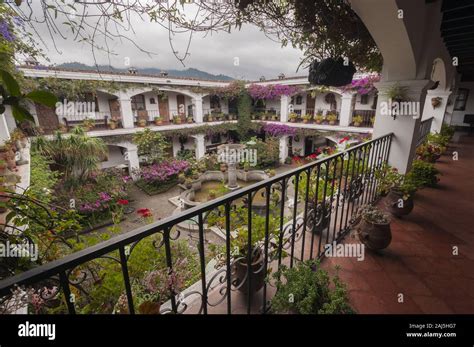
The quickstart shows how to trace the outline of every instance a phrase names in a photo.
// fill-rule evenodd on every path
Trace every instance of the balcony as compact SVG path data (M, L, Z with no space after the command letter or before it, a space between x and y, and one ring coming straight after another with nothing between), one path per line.
M356 209L363 204L375 202L377 198L377 178L374 172L387 162L392 134L355 146L348 150L232 192L224 196L116 237L0 282L0 296L7 297L15 286L25 286L57 288L61 291L53 295L58 312L76 313L76 302L60 298L70 298L72 293L88 293L92 286L97 285L98 278L94 272L95 262L108 259L120 265L128 313L136 313L138 309L135 305L134 278L129 271L129 260L137 246L146 239L155 237L153 244L163 251L170 276L179 275L175 242L186 232L192 234L198 256L198 282L179 292L171 289L168 295L169 301L162 303L160 313L268 313L271 298L275 292L275 287L269 275L270 268L274 272L284 264L291 267L304 260L324 258L324 245L342 241L352 228ZM212 253L211 225L220 229L220 233L224 236L223 253L216 257ZM247 231L248 238L237 254L231 247L236 237L237 228ZM259 259L256 266L241 266L249 263L256 253ZM240 225L239 218L248 215L246 225ZM254 210L258 203L264 209ZM347 165L342 164L345 160L353 164ZM242 211L240 215L235 214L236 210ZM245 292L256 292L246 296Z

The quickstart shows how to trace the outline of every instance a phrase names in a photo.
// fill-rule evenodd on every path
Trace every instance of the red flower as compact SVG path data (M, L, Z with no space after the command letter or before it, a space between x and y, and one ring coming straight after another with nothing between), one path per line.
M153 216L152 212L147 208L140 208L142 209L138 209L137 212L139 214L143 217L146 218L144 217L149 217Z
M120 205L128 205L129 203L129 201L125 199L120 199L116 202Z
M343 138L339 141L339 144L343 144L342 143L349 140L350 138L351 137L347 136Z

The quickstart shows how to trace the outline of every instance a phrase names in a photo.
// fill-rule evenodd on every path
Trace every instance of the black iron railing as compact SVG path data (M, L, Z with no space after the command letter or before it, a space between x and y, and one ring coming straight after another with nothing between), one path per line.
M420 123L416 145L419 146L425 141L427 137L430 132L433 119L433 117L429 118L421 121Z
M0 282L0 297L7 298L17 286L39 288L55 284L63 306L71 314L76 313L77 308L74 300L70 300L72 292L87 291L87 277L92 272L83 266L104 257L120 264L123 281L123 292L127 299L128 312L137 313L132 280L129 271L129 258L138 243L148 237L160 235L157 249L164 249L168 277L175 273L176 256L173 252L173 244L180 236L186 226L195 237L200 276L198 282L190 288L178 292L170 285L167 301L161 307L161 312L188 313L263 313L268 311L275 289L269 272L273 273L284 264L290 267L303 260L323 258L326 245L340 241L350 230L358 206L374 202L377 197L377 171L388 159L393 134L389 134L353 147L347 150L304 165L291 171L234 191L224 196L172 216L118 236L106 241L4 280ZM210 240L208 236L211 228L219 228L225 236L219 256L210 255L208 251ZM236 233L243 233L245 242L235 249ZM212 259L215 265L208 265Z
M375 118L375 110L353 110L352 115L352 122L354 125L354 117L358 116L362 117L362 122L360 122L359 126L364 127L373 127L373 123Z

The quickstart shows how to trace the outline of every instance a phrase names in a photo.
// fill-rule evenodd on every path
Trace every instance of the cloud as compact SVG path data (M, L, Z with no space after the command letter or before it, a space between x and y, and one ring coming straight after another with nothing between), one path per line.
M188 56L185 61L185 67L180 63L173 54L173 49L177 51L178 56L184 56L189 38L189 32L175 35L172 39L173 48L170 46L169 34L167 30L157 23L150 23L132 15L131 20L134 32L120 32L133 40L117 39L108 42L109 47L115 54L111 54L98 50L92 52L91 47L87 44L74 41L74 36L67 26L58 24L66 38L55 36L54 43L45 25L37 25L36 27L46 45L45 52L53 64L77 61L85 64L92 65L96 62L100 64L109 64L115 67L123 68L128 58L131 65L137 68L144 67L152 67L166 69L178 69L195 68L215 74L224 74L235 78L254 79L264 76L268 79L275 78L278 74L283 73L287 76L302 75L306 74L305 70L296 71L302 55L302 51L289 47L282 48L280 43L272 41L256 27L249 25L243 25L240 31L211 33L206 33L195 32L192 37ZM141 51L134 44L145 50L153 52L152 57ZM96 42L105 47L105 41L99 36ZM41 10L33 5L34 11L41 15ZM89 24L95 24L89 19Z

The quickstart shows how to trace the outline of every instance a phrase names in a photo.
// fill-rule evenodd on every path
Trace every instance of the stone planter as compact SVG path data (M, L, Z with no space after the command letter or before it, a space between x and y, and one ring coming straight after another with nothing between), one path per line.
M368 248L372 250L380 250L384 249L390 245L392 238L391 232L390 223L384 224L378 224L370 222L362 218L357 227L357 234L361 242Z
M248 279L249 275L248 270L248 263L246 258L242 258L238 260L233 264L232 271L232 281L235 285L239 291L246 295L252 295L259 291L263 287L266 275L264 271L264 260L263 255L261 250L257 250L258 255L251 265L250 274L250 293L249 290Z
M403 200L403 193L396 191L392 190L385 198L384 202L387 210L389 212L393 215L399 217L407 215L412 211L414 207L414 203L413 196L409 196L407 200Z

